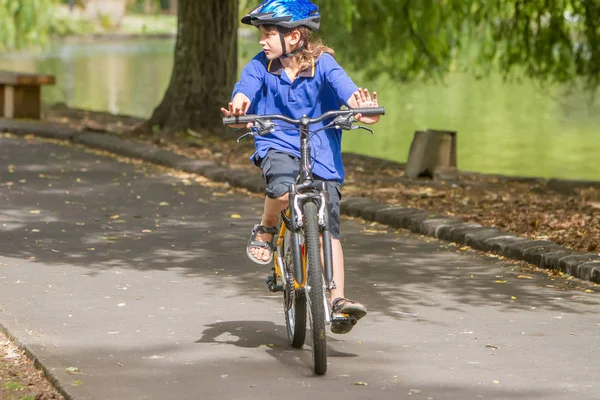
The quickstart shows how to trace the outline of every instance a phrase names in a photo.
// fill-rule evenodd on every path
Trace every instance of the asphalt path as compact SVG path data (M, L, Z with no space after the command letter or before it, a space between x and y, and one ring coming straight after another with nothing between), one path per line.
M459 249L439 241L352 220L341 221L347 269L347 295L364 303L370 312L349 335L328 335L329 366L326 377L313 376L310 346L298 350L288 347L280 295L267 292L264 282L268 269L250 263L244 252L250 229L259 218L262 200L191 175L68 146L35 139L4 138L0 140L0 324L33 354L68 395L75 399L160 399L183 398L214 399L295 399L337 397L345 399L599 399L600 297L581 288L565 289L563 280L517 268L511 263Z

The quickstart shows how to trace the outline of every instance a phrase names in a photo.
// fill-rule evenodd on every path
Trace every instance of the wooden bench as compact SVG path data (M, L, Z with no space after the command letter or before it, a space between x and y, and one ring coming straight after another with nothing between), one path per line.
M42 85L51 85L55 84L55 77L51 75L46 75L23 73L8 71L0 71L0 116L9 119L17 118L40 119L41 115L41 104L40 89Z

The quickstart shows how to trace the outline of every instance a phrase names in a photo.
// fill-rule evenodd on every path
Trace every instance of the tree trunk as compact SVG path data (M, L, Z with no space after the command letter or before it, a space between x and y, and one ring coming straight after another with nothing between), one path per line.
M188 128L198 132L205 130L216 132L223 132L221 106L227 105L237 74L237 56L238 0L178 0L178 32L175 50L173 70L169 86L161 103L154 111L150 119L140 128L144 131L154 131L159 127L163 138Z

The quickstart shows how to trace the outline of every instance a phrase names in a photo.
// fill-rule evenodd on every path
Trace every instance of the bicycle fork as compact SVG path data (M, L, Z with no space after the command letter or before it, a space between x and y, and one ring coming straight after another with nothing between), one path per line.
M292 239L292 249L295 279L300 286L304 285L304 269L302 251L300 240L300 231L304 225L304 218L302 210L303 204L307 201L314 201L319 206L318 215L318 223L322 237L323 262L323 266L325 289L330 290L335 288L335 283L333 279L333 272L332 249L330 226L329 194L327 190L325 182L316 182L312 181L304 184L292 185L289 192L291 229ZM330 323L330 314L326 313L326 323ZM309 188L318 189L318 192L304 191ZM325 298L325 309L329 310L329 304Z

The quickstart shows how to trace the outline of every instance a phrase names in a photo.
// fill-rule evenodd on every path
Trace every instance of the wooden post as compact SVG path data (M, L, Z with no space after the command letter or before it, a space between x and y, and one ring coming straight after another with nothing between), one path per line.
M41 95L40 86L20 86L15 88L14 99L14 106L15 108L13 116L14 118L29 119L40 119L41 113Z
M457 179L456 131L434 130L416 131L415 133L405 169L405 176L412 178L425 177L443 180Z
M14 119L14 87L9 85L4 86L4 95L3 97L4 101L3 114L4 118L10 119Z

